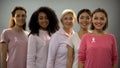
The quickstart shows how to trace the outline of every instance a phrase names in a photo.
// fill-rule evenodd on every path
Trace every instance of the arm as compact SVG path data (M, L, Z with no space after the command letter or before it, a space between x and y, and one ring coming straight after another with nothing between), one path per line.
M78 68L84 68L84 63L80 62L78 64Z
M73 60L74 50L71 46L67 45L68 51L67 64L67 68L72 68L73 62Z
M1 58L2 68L7 68L7 64L6 60L7 56L7 44L4 42L2 42L1 45L2 49L1 47L2 51L1 49Z
M52 36L50 41L48 54L47 67L48 68L54 68L55 61L58 47L58 41L55 40L59 40L57 38L57 36Z
M7 68L7 60L6 62L7 56L7 52L9 40L9 35L8 37L9 31L8 33L7 29L3 30L3 32L1 34L0 44L1 46L1 67L3 68Z
M81 42L79 46L78 55L78 68L84 68L84 66L86 58L86 37L87 39L86 35L84 35L81 40Z
M114 36L113 35L113 40L112 53L112 57L113 63L112 61L113 65L113 68L118 68L118 56L117 45L116 41Z
M118 68L118 64L113 64L113 68Z
M27 68L35 68L35 63L36 59L35 61L36 53L36 44L35 37L32 35L30 35L28 41L28 46L27 59Z

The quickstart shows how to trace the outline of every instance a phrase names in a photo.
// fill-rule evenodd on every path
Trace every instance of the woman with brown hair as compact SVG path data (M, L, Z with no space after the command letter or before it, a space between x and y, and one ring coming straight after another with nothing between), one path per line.
M12 11L12 13L11 11L12 17L10 23L9 28L3 30L2 35L1 33L1 38L0 42L2 46L2 68L26 68L26 63L27 53L28 37L28 33L29 32L25 31L26 23L26 13L27 13L25 9L26 8L24 8L20 6L16 6Z

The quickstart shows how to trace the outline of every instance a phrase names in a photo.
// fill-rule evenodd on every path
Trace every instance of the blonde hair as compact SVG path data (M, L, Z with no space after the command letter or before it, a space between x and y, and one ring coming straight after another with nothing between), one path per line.
M66 9L62 12L60 20L62 21L62 19L66 14L71 13L74 17L76 20L76 15L74 11L71 9Z

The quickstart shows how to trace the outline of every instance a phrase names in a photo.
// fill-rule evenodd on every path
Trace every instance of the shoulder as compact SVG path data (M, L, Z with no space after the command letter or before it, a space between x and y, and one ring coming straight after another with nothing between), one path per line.
M10 28L6 28L8 29L4 29L3 32L7 32L14 31Z
M58 34L59 34L58 31L56 32L53 34L52 33L51 40L53 38L57 38Z
M76 39L78 37L79 39L78 33L76 31L75 33L71 35L68 39Z
M10 28L6 28L8 29L4 29L2 32L2 34L4 34L9 33L10 35L10 32L14 31Z
M29 37L37 37L37 35L35 34L30 34Z
M24 31L24 32L27 36L29 33L28 31Z
M114 34L110 33L105 34L112 37L114 37Z
M83 35L83 37L87 37L92 35L92 33L87 33Z
M114 34L110 33L109 33L105 35L113 39L115 38Z
M76 32L70 37L73 37L78 36L78 33Z
M56 41L57 40L59 40L61 36L60 30L56 31L53 35L52 33L51 40L55 41L54 40Z
M51 37L55 37L59 35L60 34L60 30L56 31L54 34L53 33Z
M29 39L35 39L39 37L39 36L32 34L30 34L29 37Z

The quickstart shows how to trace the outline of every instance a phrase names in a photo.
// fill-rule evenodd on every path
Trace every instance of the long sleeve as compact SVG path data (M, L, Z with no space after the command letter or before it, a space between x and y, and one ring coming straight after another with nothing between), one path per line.
M27 68L37 68L35 67L36 57L36 43L35 36L31 35L30 34L28 41L28 47L27 60Z
M86 36L85 34L82 38L81 42L79 46L78 55L78 61L81 62L85 62L86 58Z
M113 35L112 37L113 44L112 47L112 58L113 64L117 64L118 62L118 57L117 46L116 41Z
M49 47L48 58L47 64L47 68L54 68L55 60L56 56L57 52L56 54L58 47L58 42L55 40L58 40L56 36L53 36L50 41Z
M72 38L73 40L73 36L72 36L70 37L66 40L66 44L73 48L74 47L73 42Z

